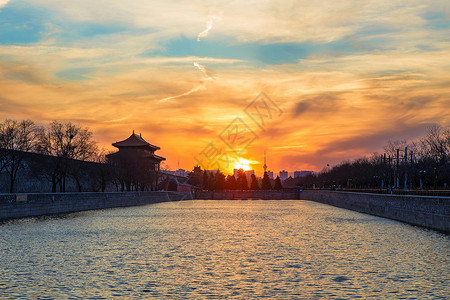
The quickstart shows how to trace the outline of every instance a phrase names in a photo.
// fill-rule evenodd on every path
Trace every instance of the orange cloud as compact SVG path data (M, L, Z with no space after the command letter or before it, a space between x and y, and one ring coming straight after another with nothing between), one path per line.
M115 33L63 43L50 34L40 42L26 46L0 45L0 118L32 119L40 123L47 123L54 119L68 119L90 127L100 145L111 149L111 143L127 137L134 129L150 142L161 147L160 155L165 156L170 167L175 168L178 160L184 168L191 169L195 162L194 157L211 141L217 141L219 133L238 115L259 135L241 156L253 162L257 171L262 172L263 151L267 151L269 168L273 170L321 169L325 165L381 150L388 138L416 138L431 124L450 125L449 56L448 30L430 30L421 15L434 10L424 1L417 1L406 7L394 1L309 1L256 1L240 2L216 1L213 9L201 1L174 1L169 3L141 1L114 4L103 0L94 5L104 5L104 14L91 9L92 1L57 2L49 0L34 0L34 4L48 6L73 21L103 24L114 22L142 31L131 34ZM230 43L254 43L261 45L278 42L322 44L345 39L352 46L344 52L320 51L288 64L271 64L257 65L244 59L195 56L166 56L159 42L182 36L203 41L207 33L209 42L228 36ZM263 131L245 116L244 109L262 90L282 108L283 114L269 122ZM222 19L213 25L204 25L212 11L219 13ZM439 1L441 11L449 12L449 2ZM149 50L162 50L158 56L145 55ZM360 33L372 30L376 33L366 34ZM383 41L372 44L375 38Z

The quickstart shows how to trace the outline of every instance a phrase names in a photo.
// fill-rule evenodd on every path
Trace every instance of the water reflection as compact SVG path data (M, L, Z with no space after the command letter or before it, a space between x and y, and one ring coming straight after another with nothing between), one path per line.
M84 213L58 218L7 222L1 226L0 241L0 294L6 298L96 298L100 299L121 298L278 298L387 298L416 297L446 298L449 294L448 282L450 278L448 237L442 234L383 219L306 201L196 201L188 206L174 206L169 203Z

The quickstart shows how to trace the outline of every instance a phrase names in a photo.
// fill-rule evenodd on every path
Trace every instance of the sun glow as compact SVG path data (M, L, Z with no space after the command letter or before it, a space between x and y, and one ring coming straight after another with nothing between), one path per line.
M251 169L250 164L251 162L248 160L241 158L235 163L234 168L237 169L244 169L242 170L246 171Z

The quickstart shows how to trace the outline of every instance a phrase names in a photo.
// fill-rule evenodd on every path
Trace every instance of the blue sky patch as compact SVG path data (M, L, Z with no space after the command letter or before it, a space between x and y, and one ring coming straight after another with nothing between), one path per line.
M450 27L450 22L447 17L445 13L441 12L430 12L425 14L422 16L426 21L427 19L427 27L431 29L437 30L442 29L449 29Z
M129 28L124 27L118 24L100 24L81 22L77 22L71 21L69 22L63 22L65 23L55 22L56 25L63 31L63 35L59 36L58 40L62 42L66 42L77 41L85 39L94 38L105 36L118 33L125 33L129 35L136 32L135 31L131 32Z
M90 74L97 69L93 68L70 68L72 69L67 69L59 72L55 74L58 78L66 80L85 80L90 79L87 74Z
M34 43L40 41L46 26L45 24L49 17L50 13L48 10L25 3L21 1L11 1L8 5L0 9L0 44L8 45L15 44L25 44Z
M295 63L300 59L306 59L310 54L317 53L337 54L335 53L354 51L348 42L338 41L325 44L301 43L287 43L265 44L252 43L238 44L232 44L222 40L206 40L198 42L194 39L183 37L166 42L162 44L163 50L156 51L145 53L145 55L150 56L184 57L188 56L209 57L235 59L239 59L252 62L257 65L282 64Z
M100 24L72 21L62 18L55 12L49 9L37 6L21 1L11 1L8 5L0 9L0 44L7 45L15 45L31 44L39 42L44 38L55 28L57 29L53 35L56 35L59 41L64 42L76 41L99 36L125 32L130 33L129 29L119 24ZM139 31L134 30L133 33L140 34Z

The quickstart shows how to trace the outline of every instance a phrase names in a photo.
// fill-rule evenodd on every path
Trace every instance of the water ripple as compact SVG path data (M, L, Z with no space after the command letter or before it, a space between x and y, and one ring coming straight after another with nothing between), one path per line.
M75 214L59 218L41 218L7 222L0 225L0 299L127 299L156 298L177 299L182 298L209 299L216 298L249 299L269 298L276 299L419 298L445 299L449 294L449 241L446 235L387 220L306 201L195 201L191 207L177 206L169 203Z

